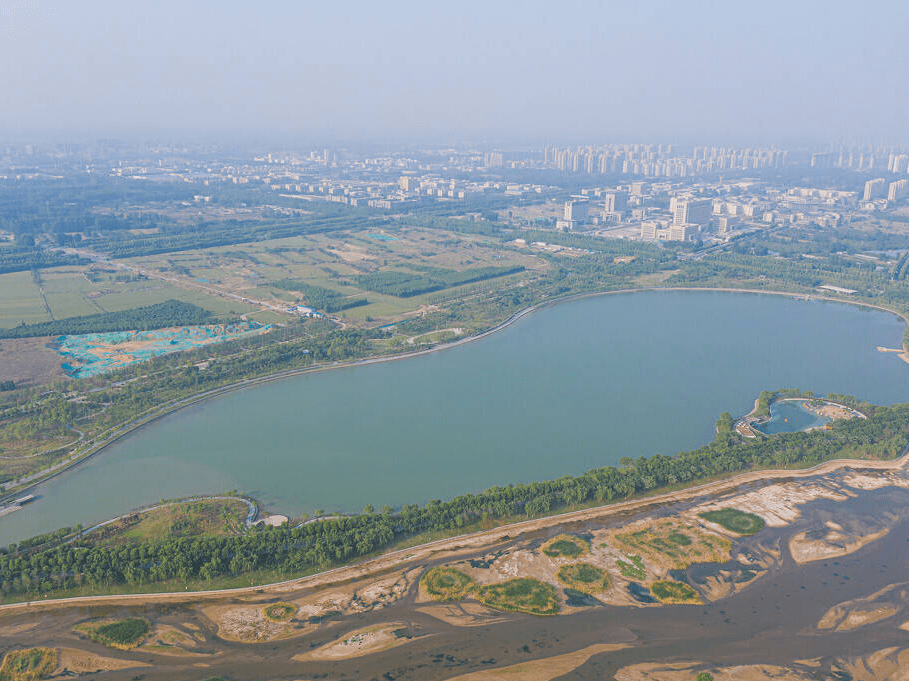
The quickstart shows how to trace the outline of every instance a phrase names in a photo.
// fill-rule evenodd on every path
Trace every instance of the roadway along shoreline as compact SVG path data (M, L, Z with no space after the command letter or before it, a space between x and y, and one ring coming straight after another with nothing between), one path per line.
M211 590L82 596L5 604L0 606L0 613L29 609L44 610L102 603L130 604L172 601L178 602L214 599L242 595L266 596L303 588L316 588L364 578L409 564L418 565L432 559L434 554L448 551L480 548L495 542L554 526L593 520L654 505L664 505L734 490L744 484L759 482L768 483L831 473L843 469L866 470L900 470L909 465L909 445L896 460L871 460L841 459L829 461L804 469L772 469L747 471L727 478L682 489L612 504L562 513L531 520L527 520L392 551L373 558L328 570L308 576L253 586Z
M540 302L519 311L503 322L477 334L425 349L390 355L384 355L298 368L238 381L161 405L114 429L109 435L86 450L16 483L7 483L0 504L6 503L15 496L29 491L98 454L121 438L172 413L201 401L258 385L311 373L410 359L450 349L491 336L511 326L526 316L551 306L591 297L637 293L646 291L669 292L675 291L744 293L781 296L799 299L817 300L871 308L894 314L909 328L909 316L895 310L871 303L819 295L772 290L744 289L725 287L661 287L655 286L569 294ZM900 357L909 364L909 349L904 341Z

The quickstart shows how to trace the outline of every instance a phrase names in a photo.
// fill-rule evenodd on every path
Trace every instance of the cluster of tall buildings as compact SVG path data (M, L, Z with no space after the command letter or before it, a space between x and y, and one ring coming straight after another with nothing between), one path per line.
M749 170L781 167L787 163L788 151L776 149L749 148L739 149L735 148L699 146L689 153L682 153L672 145L623 144L614 145L561 148L557 146L545 146L543 163L545 167L566 172L590 174L613 174L636 175L648 177L687 177L724 170Z
M886 166L886 171L895 174L909 174L909 155L900 150L866 148L862 149L846 148L841 148L812 154L810 164L812 168L825 169L845 169L863 172L874 170L881 172Z
M889 182L886 178L876 178L865 182L862 202L869 202L884 199L891 202L901 200L906 194L909 181L905 178Z

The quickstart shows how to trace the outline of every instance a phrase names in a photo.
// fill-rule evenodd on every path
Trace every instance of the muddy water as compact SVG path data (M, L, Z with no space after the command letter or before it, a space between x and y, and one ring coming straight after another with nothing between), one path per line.
M74 623L87 617L141 615L161 623L195 621L206 634L199 650L219 653L203 661L211 666L193 669L189 660L146 652L130 655L151 663L152 667L99 674L92 678L109 679L204 679L220 673L238 681L282 678L331 679L408 679L443 680L465 673L570 653L598 643L629 643L628 649L596 655L563 678L580 679L610 679L620 667L643 662L702 661L716 667L744 664L790 665L796 659L822 658L822 669L838 658L862 656L890 646L907 646L907 634L896 626L909 618L905 606L899 615L847 632L818 631L816 624L832 606L869 595L893 583L906 582L909 575L909 491L886 487L840 503L822 499L803 506L803 518L785 529L767 529L737 545L738 550L757 554L776 544L782 547L782 559L766 574L738 594L707 605L640 608L599 606L563 616L508 615L507 621L480 627L454 627L417 611L414 592L389 608L336 621L302 638L259 644L230 643L218 638L210 622L190 607L177 606L149 608L75 609L50 616L17 616L0 624L26 622L30 617L41 627L19 637L0 638L0 647L44 641L62 645ZM832 514L841 521L851 518L871 521L895 510L889 534L852 555L798 566L784 548L795 533L820 527ZM406 622L414 639L401 647L358 658L334 662L293 662L290 657L326 643L362 626L391 621ZM706 570L708 566L693 566L688 574ZM584 531L584 526L559 528L570 531ZM76 645L99 652L90 642Z

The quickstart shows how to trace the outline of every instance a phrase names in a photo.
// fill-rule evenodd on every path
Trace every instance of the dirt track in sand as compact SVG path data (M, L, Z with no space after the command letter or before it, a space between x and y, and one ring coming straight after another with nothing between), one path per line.
M0 613L30 609L45 610L76 605L134 605L138 603L160 603L197 602L208 599L221 599L227 596L253 595L263 598L301 589L320 587L361 578L442 557L451 557L511 538L557 525L594 520L629 511L726 492L748 483L801 478L830 473L841 469L890 470L903 469L909 462L909 453L897 459L890 461L842 460L829 461L809 469L797 470L764 470L745 473L726 479L681 490L609 505L520 522L453 538L439 540L415 547L394 551L358 564L337 568L311 576L272 584L221 590L122 595L87 596L44 601L0 605Z

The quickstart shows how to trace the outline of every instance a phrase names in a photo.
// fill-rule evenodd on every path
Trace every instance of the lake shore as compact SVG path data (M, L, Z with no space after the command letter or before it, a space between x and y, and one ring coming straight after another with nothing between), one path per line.
M346 362L339 362L295 369L264 376L243 380L158 406L124 424L113 428L108 434L87 443L82 443L72 455L43 471L5 485L1 504L16 495L26 492L62 473L70 470L98 454L124 437L186 407L236 391L306 374L415 358L450 349L485 338L506 329L527 316L548 307L586 298L653 291L670 292L674 291L748 293L841 303L874 309L894 314L909 328L909 317L895 310L866 302L819 295L812 295L781 291L719 287L643 287L572 294L544 301L519 311L503 322L477 334L424 349L390 355L375 356ZM904 352L899 356L909 363L909 355L904 342Z
M319 588L359 580L396 570L412 569L445 553L481 550L487 546L558 525L596 520L633 511L725 493L750 483L806 478L846 469L857 470L901 470L909 466L909 451L904 451L899 458L891 460L867 460L843 459L828 461L806 469L769 469L749 471L726 478L690 487L607 505L567 512L509 524L490 529L438 540L389 552L379 556L305 577L246 587L212 590L82 596L5 604L0 606L0 613L13 613L19 611L42 611L93 604L120 605L191 602L241 596L278 596L287 592L304 588Z

